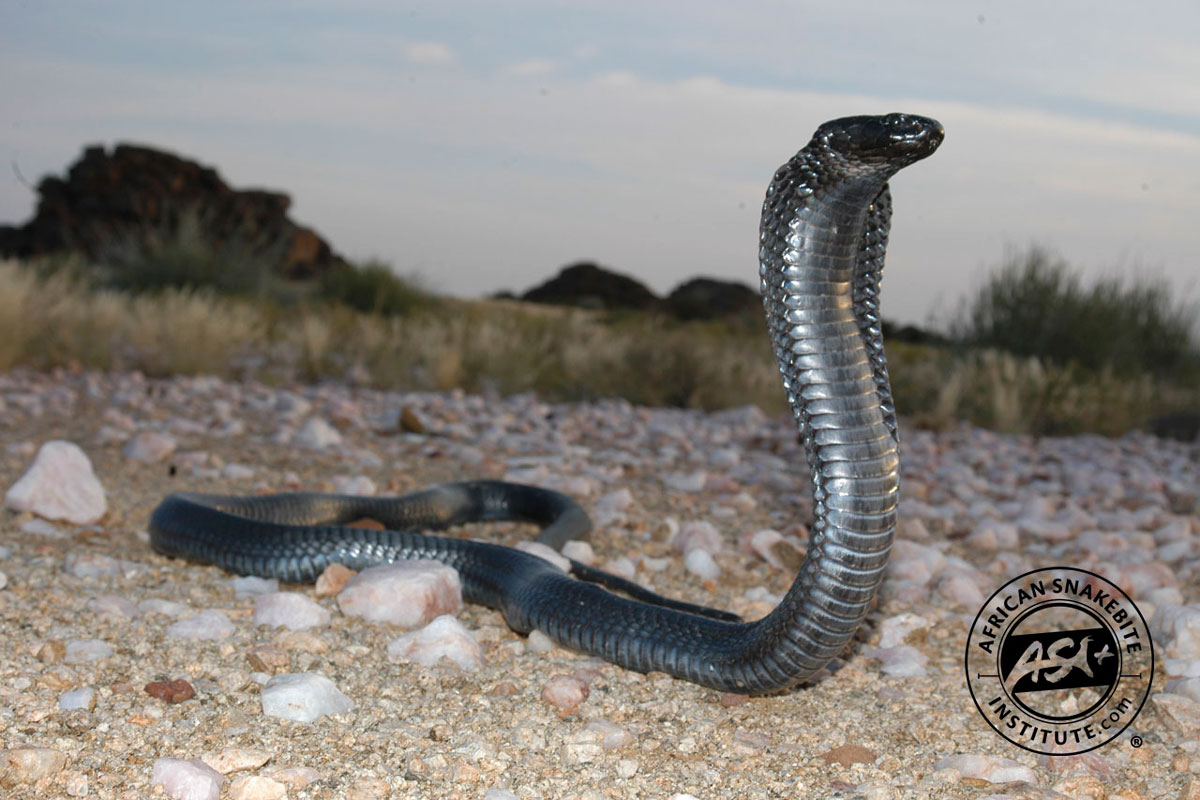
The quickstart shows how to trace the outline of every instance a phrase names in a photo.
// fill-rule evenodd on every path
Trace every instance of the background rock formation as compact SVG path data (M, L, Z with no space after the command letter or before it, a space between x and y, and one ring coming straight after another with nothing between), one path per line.
M746 314L762 315L763 311L761 295L743 283L699 277L687 281L675 288L666 299L666 306L672 315L683 320L704 320L740 316Z
M109 244L124 237L174 228L183 213L197 213L214 245L239 237L269 256L278 275L292 279L307 279L346 264L317 233L290 220L287 215L291 200L287 194L258 189L236 190L229 187L214 169L163 151L129 144L118 144L111 153L101 146L88 146L63 178L47 175L37 186L39 197L35 216L22 226L0 226L0 256L23 258L73 251L95 260Z
M630 277L602 268L592 262L581 262L563 268L556 276L524 293L520 299L532 302L557 305L572 305L586 308L610 310L616 309L657 310L661 304L660 299L642 283Z

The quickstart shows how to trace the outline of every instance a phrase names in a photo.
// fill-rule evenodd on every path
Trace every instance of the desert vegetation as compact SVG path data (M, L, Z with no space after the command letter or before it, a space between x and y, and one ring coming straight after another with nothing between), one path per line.
M585 400L619 395L635 403L711 409L753 403L775 413L785 407L763 326L740 318L724 321L682 321L655 314L548 307L506 300L472 300L438 297L377 262L329 274L309 282L282 282L256 262L261 243L211 246L191 222L156 237L116 242L98 264L68 259L0 263L0 367L138 369L148 374L201 373L283 382L334 379L407 390L460 388L503 393L534 391L551 400ZM1045 435L1090 431L1115 436L1158 414L1200 408L1200 365L1188 310L1159 284L1111 280L1086 287L1068 265L1037 248L1012 257L965 302L942 345L892 342L888 349L897 407L903 415L921 426L944 428L961 419L997 430Z

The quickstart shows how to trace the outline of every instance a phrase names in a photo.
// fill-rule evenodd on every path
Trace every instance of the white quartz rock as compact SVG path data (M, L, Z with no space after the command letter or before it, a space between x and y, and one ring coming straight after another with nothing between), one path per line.
M276 592L259 596L256 601L253 620L256 625L265 625L273 627L284 627L290 630L304 630L314 627L322 627L328 625L331 619L330 612L307 596L293 592Z
M166 796L174 800L217 800L224 779L222 775L199 760L185 760L169 758L161 758L154 762L152 773L152 785L161 785Z
M86 454L74 443L52 439L41 447L28 471L8 490L5 499L6 507L18 511L29 511L47 519L62 520L74 524L83 525L95 523L105 515L107 507L104 491L93 471L91 463Z
M350 579L337 597L340 610L347 615L360 616L374 622L388 622L408 628L421 626L444 614L457 614L462 608L461 584L457 571L437 561L421 559L368 568Z
M396 661L410 660L424 666L433 666L443 658L448 658L463 669L477 669L483 667L482 648L465 627L454 616L444 615L437 618L421 629L403 635L389 643L387 650L389 659Z
M310 723L325 715L349 712L354 707L353 701L339 690L332 681L321 675L313 673L287 673L274 676L265 685L260 696L264 714Z

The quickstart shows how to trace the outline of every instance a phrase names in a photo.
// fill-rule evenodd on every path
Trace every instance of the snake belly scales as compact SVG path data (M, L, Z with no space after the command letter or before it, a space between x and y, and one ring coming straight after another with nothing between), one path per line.
M214 564L232 572L310 582L330 563L358 569L402 559L428 558L445 563L459 571L465 600L500 610L509 626L520 634L538 630L563 645L640 672L659 671L717 690L750 694L767 693L801 684L838 654L857 631L883 578L897 522L899 475L897 426L882 344L878 292L891 216L888 180L896 171L934 152L944 137L939 122L911 114L841 118L820 126L809 143L773 175L762 209L759 258L762 294L770 336L787 397L806 452L814 488L814 509L807 555L787 595L769 615L751 623L728 613L663 598L616 576L573 562L570 575L533 554L490 543L413 532L488 520L519 520L542 525L538 540L556 548L591 529L587 514L569 497L544 489L492 480L448 484L392 499L304 493L249 497L188 493L171 494L154 510L150 523L151 545L161 553ZM348 526L362 517L379 521L384 531Z

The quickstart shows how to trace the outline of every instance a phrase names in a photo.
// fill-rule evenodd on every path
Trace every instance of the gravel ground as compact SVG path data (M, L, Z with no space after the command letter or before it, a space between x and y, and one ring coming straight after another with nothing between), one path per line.
M293 586L331 612L329 624L297 631L254 625L255 600L218 569L159 557L147 546L146 519L164 494L182 489L242 493L299 489L395 493L467 477L509 478L570 492L593 513L595 562L673 596L760 617L787 588L807 539L807 472L790 423L748 407L715 414L638 408L619 402L553 407L534 398L382 393L343 385L284 389L210 379L149 380L134 374L0 374L0 487L14 486L47 440L67 440L84 449L106 494L107 512L95 525L44 521L27 512L4 512L0 526L0 749L0 796L146 798L163 759L202 759L224 776L220 797L365 798L401 797L526 798L1023 797L1200 798L1200 679L1200 624L1200 523L1195 506L1200 447L1141 436L1033 440L961 427L939 435L904 427L902 524L891 573L857 641L810 685L779 696L732 697L657 674L641 675L510 632L497 612L467 605L458 617L483 648L482 669L389 661L386 645L403 631L342 614L335 599ZM1081 756L1051 757L1020 750L988 728L968 693L962 665L968 628L985 599L1011 576L1057 563L1093 569L1129 592L1151 624L1157 654L1153 693L1133 725L1110 744ZM353 708L306 723L263 714L262 683L280 673L322 674L353 702ZM181 639L167 629L195 612L216 610L234 623L220 639ZM511 544L532 537L528 527L497 523L454 532ZM577 705L551 703L542 693L562 675L587 694Z

